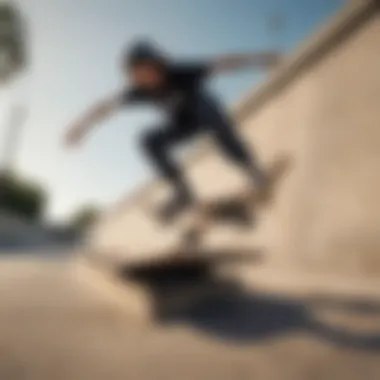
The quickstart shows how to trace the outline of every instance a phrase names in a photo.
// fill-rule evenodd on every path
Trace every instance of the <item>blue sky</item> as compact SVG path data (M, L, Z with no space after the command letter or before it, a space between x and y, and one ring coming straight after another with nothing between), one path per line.
M120 88L121 80L118 65L121 50L133 38L142 36L153 37L175 56L206 58L228 52L253 51L257 49L279 48L286 52L290 51L342 6L344 0L24 0L18 2L28 19L30 51L32 64L25 79L14 90L11 98L7 95L8 103L20 100L28 104L30 111L24 130L18 156L17 167L22 173L45 184L51 194L48 216L54 219L65 219L81 204L92 203L108 206L122 195L133 189L147 179L151 174L148 164L138 149L138 137L143 130L153 124L157 115L149 110L137 109L122 113L106 123L93 134L79 151L67 152L62 148L61 139L66 124L93 101ZM227 104L235 102L258 82L263 79L263 74L254 69L212 80L210 84ZM278 34L269 33L267 26L267 17L279 13L284 21L283 30Z

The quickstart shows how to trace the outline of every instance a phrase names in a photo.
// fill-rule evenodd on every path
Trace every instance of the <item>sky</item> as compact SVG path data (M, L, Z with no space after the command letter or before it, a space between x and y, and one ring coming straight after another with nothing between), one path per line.
M175 57L205 59L231 52L249 52L262 49L279 49L287 54L338 11L345 1L338 0L16 0L27 21L30 66L25 75L7 91L0 91L0 142L3 143L7 114L13 105L21 104L26 106L28 111L17 154L16 169L24 175L45 185L49 193L48 218L54 220L65 220L80 206L90 204L108 207L118 199L139 186L152 175L149 165L139 150L139 136L147 128L157 123L159 116L154 110L143 108L125 110L99 127L77 151L66 151L62 144L62 136L68 123L93 102L121 88L122 80L119 65L121 51L134 39L144 37L153 38ZM228 106L233 104L266 77L265 73L257 70L246 70L210 80L210 86ZM276 33L268 29L268 19L281 15L282 29Z

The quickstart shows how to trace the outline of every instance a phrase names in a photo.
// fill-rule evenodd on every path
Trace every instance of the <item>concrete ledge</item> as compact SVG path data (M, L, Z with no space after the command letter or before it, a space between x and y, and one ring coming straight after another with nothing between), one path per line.
M275 96L288 85L297 77L312 66L320 61L327 54L336 47L367 20L375 14L378 10L379 2L375 0L354 1L349 2L347 6L323 28L308 40L306 44L300 46L293 55L289 57L273 76L260 87L243 99L237 107L235 114L240 123L247 117L250 116L266 102Z

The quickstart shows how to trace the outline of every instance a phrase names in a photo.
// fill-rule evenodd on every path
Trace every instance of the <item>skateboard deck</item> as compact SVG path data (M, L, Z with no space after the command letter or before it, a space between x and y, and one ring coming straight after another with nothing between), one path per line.
M233 224L239 226L251 226L254 220L255 214L258 208L265 207L273 198L274 192L277 188L280 181L286 173L289 166L289 160L282 158L277 160L273 163L268 171L269 184L265 192L261 192L249 187L238 193L231 194L226 196L211 200L198 202L190 209L183 214L181 218L185 224L183 241L185 245L191 245L199 243L200 237L216 224L223 223Z

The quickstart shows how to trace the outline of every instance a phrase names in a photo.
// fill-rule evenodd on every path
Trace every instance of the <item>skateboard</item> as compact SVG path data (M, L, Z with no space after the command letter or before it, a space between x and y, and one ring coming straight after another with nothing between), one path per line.
M240 192L215 199L206 201L198 201L189 209L183 213L182 218L187 221L183 238L184 245L191 246L199 243L201 236L207 232L210 228L216 224L225 223L232 224L243 227L251 227L254 221L255 214L258 209L265 207L273 200L274 192L277 188L280 181L286 173L289 166L289 159L282 158L275 161L268 170L268 178L269 182L265 190L259 190L249 187Z

